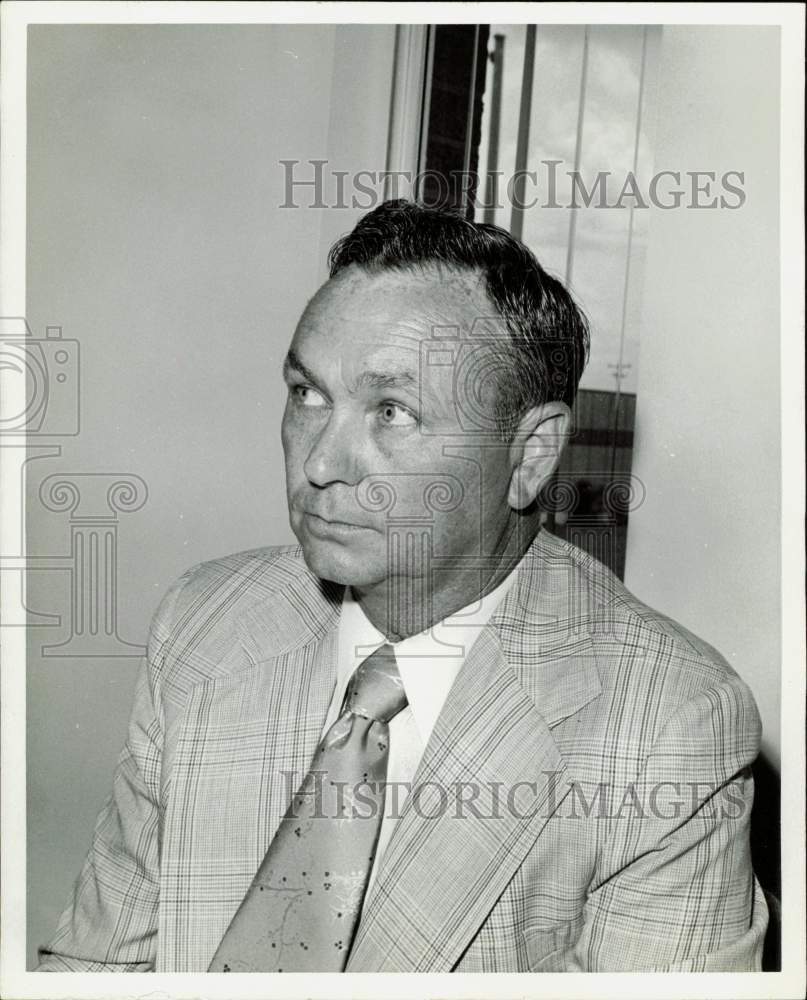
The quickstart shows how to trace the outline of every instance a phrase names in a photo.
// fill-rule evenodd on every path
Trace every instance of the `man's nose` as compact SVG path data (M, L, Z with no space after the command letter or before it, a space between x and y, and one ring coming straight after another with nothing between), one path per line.
M359 455L360 443L360 436L349 421L332 412L330 417L314 439L304 465L305 475L311 484L322 488L336 482L352 486L356 485L361 479Z

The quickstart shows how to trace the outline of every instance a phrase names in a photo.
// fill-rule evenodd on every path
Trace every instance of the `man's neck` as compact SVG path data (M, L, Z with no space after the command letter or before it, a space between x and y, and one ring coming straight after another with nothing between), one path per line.
M533 534L529 539L510 537L498 553L486 558L481 568L478 563L471 568L464 568L460 565L437 568L430 573L415 578L407 576L393 577L371 588L365 589L353 588L353 592L369 621L391 641L395 642L423 632L464 608L470 606L495 589L516 567L534 538Z

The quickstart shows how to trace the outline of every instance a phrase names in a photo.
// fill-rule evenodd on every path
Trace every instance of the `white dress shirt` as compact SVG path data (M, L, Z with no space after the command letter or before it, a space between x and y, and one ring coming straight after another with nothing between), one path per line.
M408 790L442 707L472 645L515 580L518 564L499 585L483 597L423 632L395 643L391 643L409 704L389 724L390 738L385 805L377 849L368 884L367 896L373 884L379 864L407 798ZM337 680L323 729L323 735L339 716L350 677L363 660L387 641L366 616L350 589L346 587L339 622Z

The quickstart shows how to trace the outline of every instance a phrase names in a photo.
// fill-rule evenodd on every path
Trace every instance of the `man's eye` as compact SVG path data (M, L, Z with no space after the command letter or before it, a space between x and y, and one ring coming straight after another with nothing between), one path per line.
M416 425L417 421L416 417L407 409L395 403L389 402L381 404L380 411L380 416L383 423L388 426L399 427L410 427Z
M325 400L321 393L310 386L304 385L296 385L291 388L292 394L298 404L308 407L319 407L325 405Z

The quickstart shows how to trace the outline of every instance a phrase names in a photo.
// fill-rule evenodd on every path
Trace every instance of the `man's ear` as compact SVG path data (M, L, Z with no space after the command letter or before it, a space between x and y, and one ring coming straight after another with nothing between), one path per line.
M571 411L565 403L556 401L531 408L520 421L511 445L510 456L513 468L508 495L508 502L513 509L522 510L534 502L541 488L555 469L571 429Z

